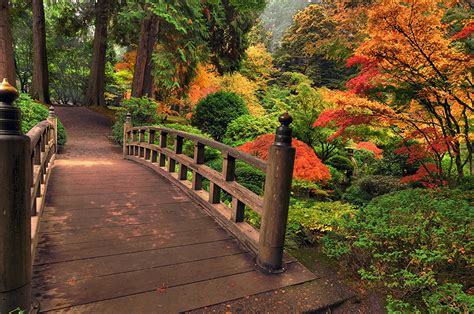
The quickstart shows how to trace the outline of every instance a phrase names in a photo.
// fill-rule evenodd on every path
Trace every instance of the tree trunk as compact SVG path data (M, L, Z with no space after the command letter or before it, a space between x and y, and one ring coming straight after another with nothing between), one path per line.
M96 4L96 14L95 29L92 61L87 91L85 100L85 104L89 106L105 106L105 99L104 95L105 85L105 69L106 59L107 37L107 27L109 16L108 12L109 8L110 0L99 0Z
M15 63L14 59L13 44L13 40L10 22L9 7L9 0L0 0L0 79L7 78L11 85L16 86Z
M33 71L31 93L33 99L36 99L43 103L48 104L50 103L49 88L49 78L46 45L46 38L45 21L43 0L32 0L33 24L32 30L33 36Z
M132 89L132 97L152 96L153 79L151 74L152 66L152 56L158 33L159 27L159 21L157 16L152 14L145 17L141 25L140 38L133 78Z

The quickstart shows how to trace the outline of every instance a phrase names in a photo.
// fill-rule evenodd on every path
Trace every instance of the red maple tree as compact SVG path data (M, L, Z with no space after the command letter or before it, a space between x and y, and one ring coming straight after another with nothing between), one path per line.
M312 148L297 139L293 139L293 146L296 150L296 155L294 169L294 178L306 181L312 181L323 182L331 179L329 168L325 166L317 156ZM253 155L267 161L270 147L275 141L275 134L266 134L258 137L253 141L238 147L239 150Z

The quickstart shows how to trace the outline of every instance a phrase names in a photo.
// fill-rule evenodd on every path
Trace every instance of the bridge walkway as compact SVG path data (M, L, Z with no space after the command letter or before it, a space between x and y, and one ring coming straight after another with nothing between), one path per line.
M295 260L290 263L287 272L281 275L266 275L256 270L253 255L240 246L236 239L219 225L176 186L152 171L122 159L121 150L106 138L111 126L105 118L87 109L58 107L57 111L68 132L68 143L56 161L48 189L46 206L41 220L33 270L33 297L38 301L41 312L120 313L179 312L192 310L312 280L316 277Z

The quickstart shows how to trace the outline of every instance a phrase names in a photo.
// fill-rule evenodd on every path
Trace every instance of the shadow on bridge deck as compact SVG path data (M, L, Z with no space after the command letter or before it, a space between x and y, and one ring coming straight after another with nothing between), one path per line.
M136 164L122 160L120 149L107 141L108 123L102 117L84 108L58 108L59 116L68 130L68 144L63 154L59 155L51 178L46 206L41 221L33 273L33 294L39 303L41 312L60 311L103 313L163 313L187 311L225 302L284 287L318 279L295 260L290 263L287 272L281 275L264 275L255 269L252 255L240 246L236 240L175 186L155 173ZM343 301L348 295L321 283L321 306ZM293 305L296 312L299 306Z

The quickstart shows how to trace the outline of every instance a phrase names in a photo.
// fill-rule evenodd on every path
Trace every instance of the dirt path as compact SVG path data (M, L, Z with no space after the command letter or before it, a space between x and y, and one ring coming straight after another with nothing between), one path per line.
M116 159L121 157L121 152L120 147L112 143L109 139L111 132L111 123L108 118L100 115L86 108L78 107L56 107L56 112L61 122L63 123L67 133L67 143L59 159L72 159L82 157L89 159L105 158L107 159L111 158Z

